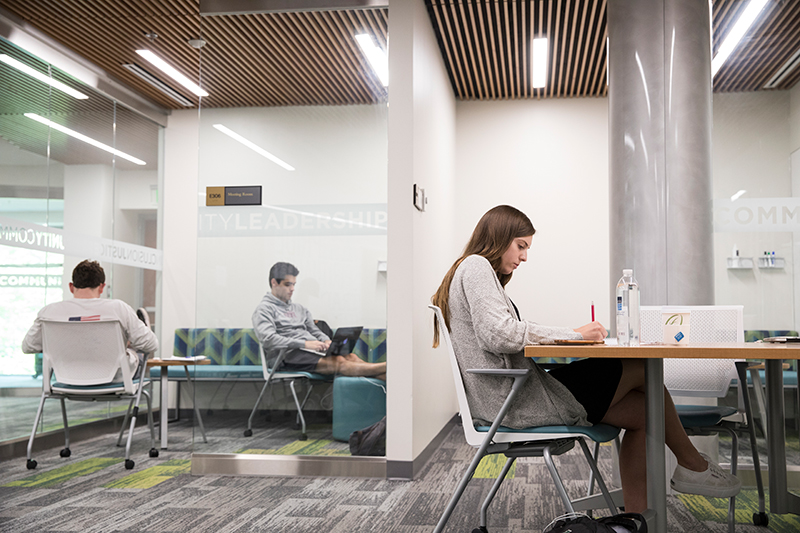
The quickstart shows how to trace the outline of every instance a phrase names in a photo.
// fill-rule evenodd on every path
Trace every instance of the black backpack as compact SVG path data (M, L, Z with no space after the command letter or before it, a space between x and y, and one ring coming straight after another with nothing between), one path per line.
M593 519L585 515L576 515L556 519L552 524L545 529L545 533L617 533L621 530L636 533L647 533L647 525L643 516L638 513L623 513L611 516Z
M354 456L384 456L386 447L386 417L384 416L381 420L366 428L352 432L349 439L350 453Z

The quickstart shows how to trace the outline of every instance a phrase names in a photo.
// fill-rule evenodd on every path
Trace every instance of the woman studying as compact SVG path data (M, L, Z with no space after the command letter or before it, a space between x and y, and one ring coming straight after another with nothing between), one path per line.
M460 368L534 369L502 424L512 428L551 425L590 425L603 422L626 430L620 450L620 471L626 512L641 512L647 508L646 484L644 366L640 360L584 359L546 372L523 355L524 345L551 344L558 339L602 340L606 335L605 327L595 321L575 329L540 325L523 319L504 289L516 268L526 261L535 230L527 215L510 206L498 206L487 212L477 224L461 256L448 271L431 302L442 310ZM679 462L670 484L677 491L713 497L731 497L739 492L742 483L696 450L681 425L670 395L665 391L665 420L666 442ZM512 378L470 374L462 372L467 398L474 417L482 423L493 420L511 388ZM434 327L434 347L438 345L438 329Z

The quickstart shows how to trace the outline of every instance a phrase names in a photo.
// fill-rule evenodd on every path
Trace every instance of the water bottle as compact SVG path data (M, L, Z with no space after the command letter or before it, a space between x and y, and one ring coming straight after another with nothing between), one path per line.
M640 336L640 300L638 284L633 276L633 269L624 269L622 278L618 282L616 290L616 322L617 340L619 346L639 346Z

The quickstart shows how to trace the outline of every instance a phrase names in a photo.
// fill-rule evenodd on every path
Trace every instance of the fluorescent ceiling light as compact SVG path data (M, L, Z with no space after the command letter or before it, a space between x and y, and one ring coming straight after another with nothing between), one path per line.
M134 163L138 165L146 165L146 162L141 160L121 151L115 149L107 145L89 137L33 113L25 113L24 116L82 141Z
M798 49L793 56L786 61L775 74L764 86L764 88L773 88L780 84L800 63L800 49Z
M739 190L738 192L731 196L731 200L732 202L737 200L743 195L746 193L746 190Z
M36 70L12 57L5 54L0 54L0 60L12 67L36 79L77 99L88 99L88 96L58 81L47 75Z
M379 47L375 43L369 34L361 34L354 36L357 42L370 64L374 72L378 77L384 87L388 87L389 83L388 68L388 60L385 52Z
M532 88L543 88L546 86L547 66L548 38L534 38L532 44Z
M140 78L148 83L180 104L185 107L193 107L195 104L186 98L146 70L135 64L128 63L121 65L130 71Z
M202 89L196 84L190 80L165 61L149 50L138 50L135 52L173 79L189 90L194 94L201 97L209 96L209 93Z
M713 78L728 58L752 25L766 4L768 0L751 0L724 40L718 50L717 54L712 61L712 68L711 73Z
M214 124L213 127L256 152L266 158L270 160L289 171L293 171L296 169L269 152L221 124Z

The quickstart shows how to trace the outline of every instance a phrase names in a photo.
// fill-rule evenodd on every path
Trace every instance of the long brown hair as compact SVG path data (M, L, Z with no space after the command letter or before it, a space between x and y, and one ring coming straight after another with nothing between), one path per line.
M502 257L514 240L519 237L533 236L535 229L527 216L516 208L506 205L500 205L489 210L479 221L461 255L450 268L438 289L431 299L432 303L441 309L447 329L450 330L449 289L456 270L463 260L470 255L479 255L485 257L490 263L503 287L510 281L512 274L502 274L497 271L501 265ZM438 321L434 315L434 330L433 347L437 347L439 343Z

